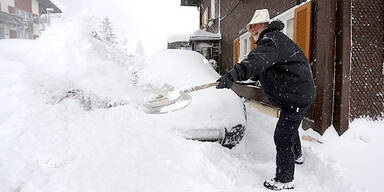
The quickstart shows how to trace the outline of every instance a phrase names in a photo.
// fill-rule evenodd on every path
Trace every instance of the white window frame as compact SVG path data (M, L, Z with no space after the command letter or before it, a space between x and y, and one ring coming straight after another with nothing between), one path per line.
M296 6L278 15L271 19L272 20L279 20L284 23L285 26L282 32L293 40L294 26L294 22L292 26L288 26L288 21L293 19L293 21L294 21L294 17L295 9L300 6ZM293 34L288 34L288 28L291 27L292 33Z
M213 19L217 18L216 17L215 13L216 15L215 8L216 0L211 0L211 17L209 18Z
M239 62L246 58L250 52L251 50L251 43L250 38L251 36L249 32L247 32L245 33L239 37Z

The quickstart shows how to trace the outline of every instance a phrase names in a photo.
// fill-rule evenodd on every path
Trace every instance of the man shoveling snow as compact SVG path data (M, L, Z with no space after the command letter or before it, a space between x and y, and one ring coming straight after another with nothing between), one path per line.
M264 93L272 105L281 108L281 113L275 129L274 138L276 149L276 175L274 179L264 181L264 186L273 190L294 189L294 175L295 163L302 164L303 162L300 139L298 129L305 114L315 97L315 88L311 70L309 63L301 49L290 39L280 31L284 28L284 24L279 21L270 22L269 13L267 9L262 10L256 10L254 15L247 27L249 31L257 42L257 47L251 51L247 58L235 65L233 70L218 79L220 83L217 87L218 89L227 88L231 88L234 81L242 81L253 77L255 80L259 80L262 86Z

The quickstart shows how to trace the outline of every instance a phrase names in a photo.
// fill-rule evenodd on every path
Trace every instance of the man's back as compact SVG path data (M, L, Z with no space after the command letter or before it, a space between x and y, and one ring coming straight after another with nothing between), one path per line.
M271 103L278 106L295 106L297 107L305 105L312 102L315 96L315 87L310 66L302 50L289 38L280 31L285 25L279 21L274 21L268 25L267 29L263 31L258 42L258 46L265 46L274 47L270 51L276 52L272 56L276 58L271 58L271 56L265 58L265 63L272 62L272 65L259 73L259 79L265 94ZM253 51L257 51L261 49L256 49Z

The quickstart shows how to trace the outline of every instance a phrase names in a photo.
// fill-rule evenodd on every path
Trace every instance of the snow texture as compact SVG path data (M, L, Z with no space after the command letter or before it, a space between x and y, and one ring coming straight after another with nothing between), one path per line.
M159 191L178 192L182 191L217 192L269 191L262 186L263 181L273 177L275 172L275 149L273 141L273 132L277 119L258 113L252 106L247 106L247 129L242 142L230 151L217 143L207 143L185 140L177 130L202 126L208 128L232 125L243 119L241 101L230 90L217 90L213 88L190 94L193 99L189 107L174 113L159 115L149 115L140 111L137 107L148 95L135 87L148 84L160 87L163 83L171 83L178 91L215 80L218 76L209 65L197 66L204 59L200 54L186 51L161 51L154 55L146 57L131 57L119 49L103 43L91 37L92 26L87 18L78 18L68 22L60 23L46 31L40 39L35 41L23 40L0 40L0 191L44 192L123 191ZM383 147L384 122L374 122L361 119L351 123L351 128L340 138L331 126L322 138L316 132L299 130L302 135L308 135L321 140L323 144L303 141L305 164L296 167L295 179L297 188L291 191L330 191L381 191L380 181L384 168L384 158ZM89 95L94 95L107 100L125 100L127 105L107 109L85 110L73 99L65 99L57 104L59 98L71 89L80 89ZM218 94L222 96L220 102L215 102ZM220 111L215 114L208 111Z

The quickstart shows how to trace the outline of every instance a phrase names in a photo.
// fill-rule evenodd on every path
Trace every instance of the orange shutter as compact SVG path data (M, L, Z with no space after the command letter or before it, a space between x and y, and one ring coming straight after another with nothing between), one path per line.
M202 16L202 25L203 29L207 24L209 19L209 7L207 7L204 12Z
M258 46L255 44L256 40L254 39L252 35L251 35L250 39L251 45L251 50L249 51L251 51Z
M295 9L294 22L294 38L293 36L294 41L303 51L308 60L310 59L310 47L311 39L310 41L311 33L311 2L309 2Z
M237 38L233 41L233 65L237 64L239 60L239 40L241 39Z

